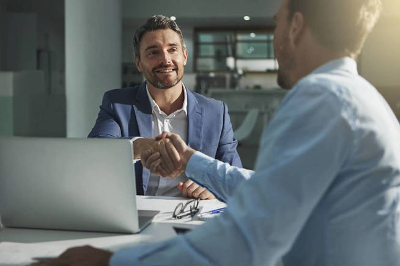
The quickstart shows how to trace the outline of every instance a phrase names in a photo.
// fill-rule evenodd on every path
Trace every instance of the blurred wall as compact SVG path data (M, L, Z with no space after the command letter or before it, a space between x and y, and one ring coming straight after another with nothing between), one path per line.
M37 15L34 13L15 13L7 12L5 15L5 45L6 51L3 63L4 70L9 71L31 70L36 69L36 60L37 26Z
M367 40L360 56L359 63L360 74L373 84L378 89L388 102L395 113L398 119L400 119L400 32L400 1L396 0L383 0L383 11L382 16Z
M55 84L60 84L53 74L53 87L50 83L50 73L64 71L64 33L63 0L0 0L0 72L0 98L1 102L0 107L0 122L2 126L0 130L0 135L40 136L65 137L65 104L64 87L56 91ZM48 53L45 61L38 57L38 50L46 48ZM47 67L38 71L38 65ZM57 65L53 63L56 59L61 64ZM48 38L46 46L45 34ZM57 40L56 46L52 40Z
M119 0L109 1L111 0L65 0L66 35L66 89L67 111L67 137L86 137L95 123L99 109L103 93L107 90L120 87L121 83L121 6Z
M0 0L0 70L3 70L3 63L5 51L4 51L5 33L5 29L4 31L5 25L5 20L6 8L6 4L4 0Z

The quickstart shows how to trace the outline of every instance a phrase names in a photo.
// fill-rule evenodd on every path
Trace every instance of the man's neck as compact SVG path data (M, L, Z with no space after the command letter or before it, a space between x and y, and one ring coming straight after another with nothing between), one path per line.
M150 94L153 99L157 104L162 111L168 115L183 107L184 99L183 84L180 82L174 86L168 89L160 89L155 87L149 83L147 83L148 89Z
M309 47L298 53L296 65L297 67L292 76L292 87L302 78L308 75L315 70L321 66L329 62L330 61L338 59L343 57L350 56L344 52L336 52L320 46L315 46L312 49Z

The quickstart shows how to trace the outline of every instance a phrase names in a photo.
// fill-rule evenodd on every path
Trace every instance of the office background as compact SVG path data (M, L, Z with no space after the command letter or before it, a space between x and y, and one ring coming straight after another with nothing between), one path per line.
M240 126L249 110L253 108L259 109L257 122L249 137L241 142L239 152L246 168L252 168L257 149L257 143L263 127L270 120L284 93L276 87L276 65L271 47L273 24L272 18L280 4L281 0L208 0L198 1L176 0L166 1L111 0L0 0L0 135L51 137L86 137L96 119L103 93L107 90L140 83L143 79L133 65L132 37L136 29L151 15L158 14L175 17L183 32L189 55L183 80L189 89L226 101L230 109L234 130ZM358 61L359 73L376 86L390 104L396 115L400 119L400 0L382 0L384 5L383 15L367 41Z

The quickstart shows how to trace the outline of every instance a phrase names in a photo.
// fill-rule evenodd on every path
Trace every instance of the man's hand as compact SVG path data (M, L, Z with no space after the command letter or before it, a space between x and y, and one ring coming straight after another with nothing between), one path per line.
M178 184L178 188L181 192L182 190L182 194L184 197L193 198L199 198L203 200L210 199L215 199L215 196L210 192L206 189L200 186L191 180L187 180L185 183L179 182Z
M142 155L142 153L146 151L147 150L151 149L156 142L156 140L152 138L137 138L133 143L134 160L135 159L141 159Z
M150 170L151 173L165 177L169 177L170 179L174 179L178 176L183 172L181 165L179 154L173 155L174 159L171 159L166 148L161 152L155 152L154 154L152 150L148 150L142 154L141 162L143 166ZM165 161L162 159L164 158L160 155L164 153ZM175 148L171 148L169 150L176 150Z
M160 150L149 149L143 152L141 155L142 164L153 173L160 175L164 177L169 177L173 179L181 173L185 171L187 162L195 151L186 145L186 144L178 134L163 131L163 133L155 138L155 141L160 143Z
M185 171L187 163L188 162L190 158L196 151L188 146L187 145L178 134L167 132L164 131L162 134L156 137L156 140L166 139L170 139L173 145L167 145L166 148L167 148L169 153L174 151L170 150L173 148L179 153L182 170Z
M108 251L95 248L88 246L84 246L78 247L68 249L57 258L53 259L44 260L37 263L31 264L33 265L65 266L70 265L73 266L103 266L109 265L109 262L113 253Z
M164 131L161 135L157 136L154 140L157 148L151 148L144 151L140 150L141 154L140 156L142 161L143 166L150 170L152 173L160 175L164 177L168 177L172 179L176 178L179 174L185 171L187 162L195 151L195 150L187 146L186 144L178 134L167 132ZM151 145L154 147L154 144Z
M140 158L143 166L149 169L152 173L173 179L179 175L182 172L181 167L180 157L178 152L174 147L170 139L166 138L153 139L149 138L141 138L134 141L134 146L135 160Z

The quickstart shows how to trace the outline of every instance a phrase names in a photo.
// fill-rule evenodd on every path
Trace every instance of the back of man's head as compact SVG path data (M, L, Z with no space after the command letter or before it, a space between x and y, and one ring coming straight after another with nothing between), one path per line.
M144 25L137 29L137 30L133 38L133 42L134 52L135 56L140 59L140 42L142 38L145 33L163 29L170 29L174 31L180 36L182 46L185 50L186 47L183 39L183 35L182 32L174 20L173 20L168 17L161 15L154 15L148 19Z
M381 12L381 0L288 0L289 21L295 13L299 12L303 14L306 23L310 28L314 36L320 44L336 52L345 52L350 56L356 57L360 52L366 38L374 26Z

